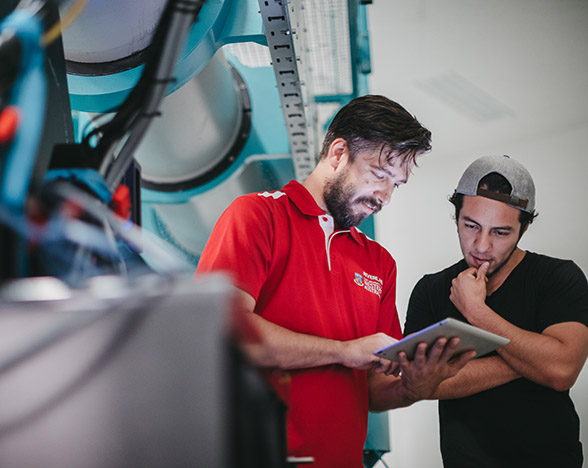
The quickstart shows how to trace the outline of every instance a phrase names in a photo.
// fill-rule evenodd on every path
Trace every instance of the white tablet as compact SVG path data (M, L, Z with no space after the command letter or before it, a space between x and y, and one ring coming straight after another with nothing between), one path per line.
M448 339L459 336L460 340L454 356L469 350L475 350L477 358L507 344L509 340L505 338L473 326L469 324L453 318L447 318L419 331L414 333L395 343L374 353L378 356L389 360L398 361L398 352L405 351L409 360L413 359L416 348L421 342L426 342L429 348L438 338L444 337Z

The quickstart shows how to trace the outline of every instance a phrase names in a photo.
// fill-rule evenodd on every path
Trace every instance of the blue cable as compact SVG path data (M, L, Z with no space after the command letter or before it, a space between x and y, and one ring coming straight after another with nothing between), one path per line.
M7 103L16 107L19 112L19 128L5 157L0 185L0 205L19 210L23 208L27 197L44 125L46 107L47 91L44 69L44 53L40 43L42 32L42 26L39 20L29 11L17 9L0 22L0 33L7 31L13 32L21 41L22 49L22 61L17 79L10 92L10 98Z

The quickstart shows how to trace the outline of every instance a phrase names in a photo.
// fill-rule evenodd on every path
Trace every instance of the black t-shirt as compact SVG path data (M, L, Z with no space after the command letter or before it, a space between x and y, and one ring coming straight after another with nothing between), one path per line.
M439 401L441 448L445 468L567 467L582 467L582 448L579 438L579 419L568 391L560 392L521 378L504 385L464 398ZM540 333L549 326L558 323L573 321L588 325L588 283L581 269L573 262L528 252L501 286L485 301L489 307L512 324L529 331ZM410 298L404 333L408 335L447 317L453 317L466 321L449 299L451 280L468 267L463 260L438 273L424 276L416 285Z

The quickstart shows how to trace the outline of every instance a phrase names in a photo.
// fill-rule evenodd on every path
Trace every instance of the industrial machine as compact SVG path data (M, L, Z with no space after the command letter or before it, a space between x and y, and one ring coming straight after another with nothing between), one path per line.
M5 466L128 466L141 459L140 466L284 466L280 402L239 356L222 329L223 317L230 316L225 278L213 278L206 285L186 288L215 221L234 198L248 192L278 189L293 178L303 180L313 169L324 129L337 110L352 98L366 93L370 65L366 10L368 0L337 0L322 2L297 0L13 0L0 5L0 223L1 313L3 344L0 359L0 395L15 406L0 412L0 465ZM364 464L372 467L389 447L387 415L371 415ZM264 440L250 440L240 424L258 420L262 411L266 416L258 429ZM179 357L181 350L200 357L190 379L190 363ZM72 443L53 456L48 448L69 438ZM374 237L373 220L368 219L361 228ZM186 401L191 392L197 392L201 405ZM186 440L184 432L196 434L197 444ZM57 423L62 437L51 438ZM38 451L25 450L43 440ZM186 336L186 329L199 330L194 336ZM225 391L229 380L236 394ZM218 373L219 368L233 370L227 375ZM107 450L112 456L95 461ZM148 355L158 363L146 365ZM129 429L119 435L113 427Z

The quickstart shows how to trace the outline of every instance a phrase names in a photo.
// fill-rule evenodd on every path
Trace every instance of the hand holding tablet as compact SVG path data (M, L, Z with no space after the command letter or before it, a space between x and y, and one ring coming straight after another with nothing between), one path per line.
M449 340L454 337L460 338L459 344L455 352L454 356L458 355L469 350L475 350L477 358L507 344L509 340L505 338L478 328L466 323L453 318L447 318L406 337L403 339L387 347L377 351L374 354L380 357L394 361L398 361L398 352L405 351L409 360L413 360L415 350L419 343L426 342L429 348L438 338L444 337Z

